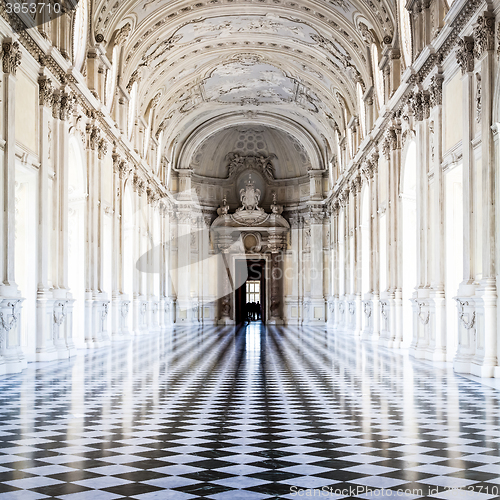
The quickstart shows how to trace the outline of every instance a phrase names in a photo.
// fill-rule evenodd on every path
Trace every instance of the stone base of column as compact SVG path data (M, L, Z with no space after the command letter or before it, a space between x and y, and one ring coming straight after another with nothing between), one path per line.
M130 301L125 293L120 295L112 299L112 331L111 340L114 342L129 341L131 337L130 331L128 325L128 319L131 312Z
M191 325L192 324L198 324L198 303L193 304L193 301L189 299L178 299L176 305L176 323L180 325L181 324Z
M159 322L159 306L160 308L159 301L154 297L150 297L148 303L148 333L160 332L161 330Z
M216 315L217 310L216 306L216 302L215 298L208 298L201 302L200 306L201 318L201 323L211 325L217 324Z
M266 323L266 324L271 325L284 325L285 323L283 319L281 318L270 318Z
M372 322L373 326L371 340L375 342L378 342L380 338L380 301L378 293L373 293L371 302L372 304Z
M306 324L315 325L325 325L326 305L324 298L311 298L308 302L308 315L304 314L304 319Z
M299 302L297 298L291 297L293 298L286 298L284 301L284 324L289 325L300 325L300 306Z
M362 305L361 294L356 294L354 301L355 305L355 322L354 335L358 337L360 337L362 333Z
M51 291L46 290L37 292L36 308L37 320L37 344L35 358L36 361L52 361L58 359L58 353L53 341L54 306L54 302Z
M106 294L87 292L85 304L85 330L85 341L87 348L98 348L110 345L111 341L107 328L107 317L109 312L110 302L107 298Z
M368 340L372 339L373 335L373 306L371 298L371 294L367 294L362 302L362 307L363 327L361 335L361 340Z
M143 335L148 333L148 302L145 296L139 295L133 298L133 335Z
M225 326L228 325L233 325L236 323L231 318L227 317L223 317L217 320L217 325Z
M0 330L1 334L0 347L0 374L18 373L27 367L27 361L21 348L20 343L21 321L21 310L23 298L22 299L16 287L9 287L3 286L0 292Z

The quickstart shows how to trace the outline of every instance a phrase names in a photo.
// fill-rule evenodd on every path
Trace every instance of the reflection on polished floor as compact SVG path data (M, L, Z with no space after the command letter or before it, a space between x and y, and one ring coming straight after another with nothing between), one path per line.
M228 328L180 328L170 332L137 338L133 342L84 353L69 361L32 365L24 373L0 378L0 500L51 498L79 500L214 498L231 500L305 497L315 494L324 498L371 498L396 497L396 490L407 490L397 498L500 498L500 393L495 389L439 369L337 333L318 328L268 327L253 323L239 330Z

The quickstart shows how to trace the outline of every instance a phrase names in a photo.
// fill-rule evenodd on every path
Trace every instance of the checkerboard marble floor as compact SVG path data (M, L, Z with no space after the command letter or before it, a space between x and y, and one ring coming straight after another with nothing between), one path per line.
M266 327L253 323L240 330L227 327L180 328L93 351L82 351L75 359L32 365L21 374L0 378L0 500L32 500L50 498L69 500L153 500L202 498L224 500L318 497L323 498L396 498L487 499L500 498L500 391L469 379L342 334L319 328Z

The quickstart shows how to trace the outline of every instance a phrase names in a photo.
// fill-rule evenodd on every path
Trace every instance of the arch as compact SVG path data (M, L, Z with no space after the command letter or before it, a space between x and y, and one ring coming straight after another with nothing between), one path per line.
M402 250L401 254L402 260L400 267L402 274L403 324L408 325L413 324L413 313L410 300L417 283L417 226L416 203L417 159L417 152L416 141L413 139L408 141L405 145L402 156L402 162L403 168L401 178L400 192L401 200L402 228ZM410 328L405 328L403 332L403 343L404 347L408 347L411 343L412 333Z
M76 347L85 347L85 268L87 264L85 258L85 208L87 193L86 173L83 148L78 136L71 134L68 143L69 154L68 159L68 181L69 185L68 208L69 212L68 271L68 284L74 299L73 314L73 337Z
M318 170L324 170L323 158L320 147L317 142L306 129L290 119L273 115L269 113L263 113L258 115L258 119L254 120L245 119L243 115L228 115L220 116L208 121L202 126L194 130L190 130L186 132L186 138L179 148L173 152L173 161L174 165L181 166L181 159L183 160L182 167L187 167L190 163L196 150L207 138L224 129L239 126L250 126L267 125L272 128L278 128L288 133L296 138L303 146L311 162L311 168Z

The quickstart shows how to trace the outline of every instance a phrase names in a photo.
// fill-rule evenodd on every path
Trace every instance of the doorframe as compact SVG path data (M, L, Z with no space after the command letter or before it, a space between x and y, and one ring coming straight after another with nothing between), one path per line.
M270 306L269 302L270 294L270 277L271 255L266 253L235 253L230 255L230 259L231 273L234 278L236 275L236 260L261 260L265 261L264 275L265 281L265 302L263 310L263 316L266 322L270 315ZM234 322L236 322L236 289L232 290L233 318Z

